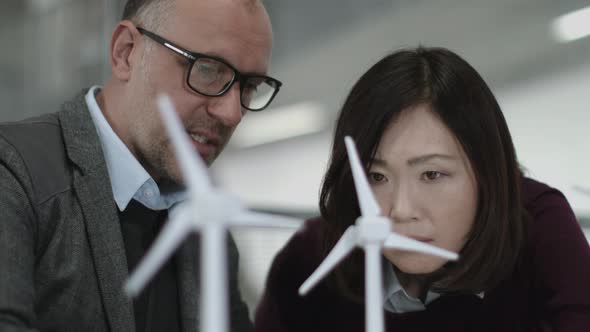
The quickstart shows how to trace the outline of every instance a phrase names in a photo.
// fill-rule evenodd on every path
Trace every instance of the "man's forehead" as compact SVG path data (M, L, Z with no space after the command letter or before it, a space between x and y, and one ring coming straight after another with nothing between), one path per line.
M190 2L184 6L177 7L168 23L168 35L181 46L190 51L221 57L242 71L250 71L259 72L267 70L272 44L272 32L265 12L253 13L248 13L246 9L239 6L233 6L225 7L218 4L202 3L202 5L191 5L190 1L207 2L211 0L176 0L180 4Z
M210 18L213 20L217 20L223 17L231 16L236 18L241 17L250 20L258 18L251 23L263 22L264 19L268 20L268 16L265 8L261 2L252 0L167 0L172 2L172 8L176 8L176 16L183 16L205 18ZM176 19L173 15L172 20Z

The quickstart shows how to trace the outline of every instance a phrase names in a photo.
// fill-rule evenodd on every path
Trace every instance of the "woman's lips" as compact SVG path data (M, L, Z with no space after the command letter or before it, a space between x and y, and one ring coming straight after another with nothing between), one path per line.
M405 235L408 237L417 241L423 242L426 243L433 242L433 239L431 238L421 236L409 235Z

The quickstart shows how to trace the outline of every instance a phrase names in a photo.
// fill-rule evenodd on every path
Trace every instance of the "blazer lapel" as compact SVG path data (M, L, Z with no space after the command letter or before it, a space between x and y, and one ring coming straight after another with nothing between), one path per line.
M85 220L90 245L104 306L111 331L116 332L122 332L135 331L135 326L132 301L126 297L123 291L123 284L128 275L128 268L125 253L125 249L116 208L113 198L111 186L100 142L84 98L86 90L72 101L64 104L63 111L59 113L59 117L68 156L78 167L74 174L73 186L79 200Z

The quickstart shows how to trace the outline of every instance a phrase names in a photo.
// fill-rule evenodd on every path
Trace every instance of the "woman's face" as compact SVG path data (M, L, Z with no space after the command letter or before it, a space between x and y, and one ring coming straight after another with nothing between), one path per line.
M384 215L390 216L393 221L392 226L395 232L435 246L456 252L460 251L464 245L474 222L477 206L477 184L468 159L460 144L454 135L431 110L430 105L419 105L403 111L400 115L386 130L379 144L369 175L369 180ZM393 250L385 250L383 255L404 273L415 274L431 273L440 268L446 261L441 258L413 252Z

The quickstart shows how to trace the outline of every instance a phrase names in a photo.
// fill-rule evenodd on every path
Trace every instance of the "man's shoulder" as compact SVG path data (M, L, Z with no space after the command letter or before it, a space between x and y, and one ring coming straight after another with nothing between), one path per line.
M0 165L9 169L12 174L17 178L21 184L29 186L35 197L35 202L41 202L58 192L62 192L68 189L70 184L68 166L60 123L57 113L52 113L20 121L0 124Z
M59 121L57 113L50 113L22 120L21 121L0 123L0 138L2 138L2 143L18 148L26 147L26 145L34 142L38 138L51 138L60 132Z
M43 114L18 121L0 123L0 148L4 150L11 148L21 152L32 151L39 152L39 149L53 151L56 146L63 146L63 124L66 123L70 126L75 127L81 124L77 122L87 122L91 121L90 115L81 110L88 110L85 101L85 94L88 90L83 90L70 100L64 102L57 112Z

